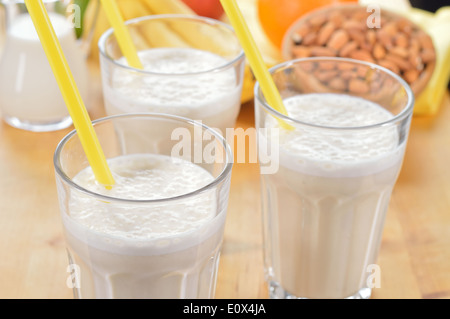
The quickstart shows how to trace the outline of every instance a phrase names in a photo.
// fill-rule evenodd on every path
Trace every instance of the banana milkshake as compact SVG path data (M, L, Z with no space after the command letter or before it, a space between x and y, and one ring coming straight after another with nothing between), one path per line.
M210 279L218 265L218 260L224 221L224 212L218 212L216 208L214 192L209 192L191 201L180 202L169 205L160 205L150 209L144 207L139 209L125 205L110 205L81 196L74 196L69 203L70 217L66 216L64 221L72 262L80 267L80 288L78 292L81 298L188 298L209 297L213 294L210 284ZM109 163L117 184L110 191L96 183L91 170L87 169L81 172L74 178L74 182L87 189L105 195L123 199L142 200L154 200L179 196L201 188L212 182L214 178L199 166L183 160L176 160L169 157L135 155L116 158Z
M199 16L195 17L171 15L155 15L128 21L126 23L135 44L143 69L137 69L129 66L125 58L117 48L117 42L111 29L105 32L99 40L101 70L105 105L105 109L108 115L115 114L139 112L161 113L177 115L199 121L208 126L216 129L224 135L227 128L234 128L240 108L245 64L245 57L236 35L230 26L219 21Z
M157 48L139 52L139 56L144 66L144 70L150 72L143 76L137 76L126 69L116 68L110 82L104 82L105 102L106 112L110 115L124 113L145 112L168 113L198 120L211 127L220 129L224 134L227 127L234 127L240 108L241 87L236 86L236 75L234 69L216 73L209 71L226 64L226 60L219 56L206 51L188 48ZM119 64L127 65L126 60L122 58L118 60Z
M270 109L258 95L255 104L257 127L266 129L258 132L258 144L279 149L272 161L277 163L278 170L272 173L261 173L264 227L266 273L271 298L369 298L374 284L369 280L377 260L387 210L391 194L401 168L408 134L412 104L407 104L406 111L395 114L388 109L368 99L346 93L318 92L285 92L284 103L288 116L284 117ZM399 93L394 101L411 101L412 94L407 93L404 100ZM282 68L281 77L294 74ZM279 134L267 134L275 129ZM397 89L391 82L390 87Z
M170 133L176 128L192 129L193 124L184 119L167 115L140 114L136 115L122 115L102 120L95 127L108 155L108 164L115 181L114 185L107 187L98 183L90 166L84 162L80 145L73 134L65 138L58 148L55 157L55 163L62 220L65 232L74 297L79 298L135 298L214 298L217 271L226 215L231 170L230 149L220 152L225 158L212 163L198 163L169 154L173 143ZM144 131L145 138L136 145L135 134L127 134L130 128L159 127L158 134L149 135ZM218 133L214 132L208 137L219 138ZM226 145L221 136L220 145Z
M273 280L280 284L292 295L313 298L341 298L353 295L365 287L368 274L368 266L376 262L378 247L381 237L385 215L392 189L402 162L404 144L397 148L399 136L395 128L382 129L372 132L346 132L330 134L300 129L293 131L282 131L280 135L280 157L279 170L274 174L261 175L271 209L275 212L268 220L272 248L270 257ZM324 94L312 94L286 99L285 104L290 116L303 121L340 126L367 125L391 119L393 115L371 102L357 98ZM272 118L267 118L272 122L265 127L275 127L278 123Z

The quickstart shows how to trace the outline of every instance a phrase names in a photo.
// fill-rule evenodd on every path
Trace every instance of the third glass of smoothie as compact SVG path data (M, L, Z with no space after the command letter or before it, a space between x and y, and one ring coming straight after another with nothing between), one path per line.
M54 157L57 186L69 258L70 284L76 298L214 298L217 273L227 207L232 164L231 150L226 142L216 131L191 120L169 115L147 114L120 114L95 121L94 126L116 183L110 187L97 183L75 130L60 142Z
M261 164L262 195L263 205L266 273L272 298L369 298L373 287L378 283L371 281L373 271L380 271L376 264L386 214L392 191L400 171L406 146L414 101L413 95L406 82L392 72L378 66L354 60L335 58L311 58L290 61L272 68L271 73L284 101L288 114L281 114L268 104L257 85L255 89L255 113L260 159L271 159ZM272 169L264 170L269 163Z
M143 68L142 70L129 67L119 48L112 29L108 31L99 39L100 59L106 114L111 115L120 113L149 112L172 114L198 120L211 127L218 129L225 135L226 128L233 128L240 109L245 57L234 31L229 25L209 18L174 15L154 15L127 21L126 23L137 49Z

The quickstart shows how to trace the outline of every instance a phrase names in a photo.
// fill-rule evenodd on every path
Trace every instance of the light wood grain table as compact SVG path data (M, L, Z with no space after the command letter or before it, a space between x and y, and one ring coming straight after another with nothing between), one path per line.
M447 93L438 114L432 117L414 117L402 172L395 187L389 209L378 262L381 270L381 287L374 289L372 298L450 298L450 97ZM58 205L52 157L58 143L71 129L46 133L35 133L19 130L0 122L0 298L50 298L65 299L74 297L66 284L68 278L66 253ZM263 273L262 232L260 205L259 171L256 163L235 163L233 170L229 206L222 254L220 262L216 298L238 299L245 298L268 298L268 293ZM104 115L102 94L97 76L92 82L88 106L93 120ZM237 126L246 129L254 125L253 102L243 104Z

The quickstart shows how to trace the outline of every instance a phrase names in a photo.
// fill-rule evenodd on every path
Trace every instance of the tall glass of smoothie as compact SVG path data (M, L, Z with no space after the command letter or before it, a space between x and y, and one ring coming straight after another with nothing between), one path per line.
M71 132L58 145L54 158L58 194L69 259L69 272L68 283L74 290L74 297L80 298L213 298L214 294L228 200L232 162L231 150L224 138L215 131L197 122L177 116L147 113L143 114L122 114L94 121L94 127L116 183L111 187L97 184L76 132Z
M353 60L336 58L311 58L288 61L271 69L271 73L283 99L288 114L281 114L267 103L257 84L255 91L255 112L260 158L267 160L261 163L261 171L265 250L265 269L271 298L369 298L373 289L382 283L375 282L381 270L376 264L386 215L392 191L402 166L412 113L414 97L406 82L390 71L375 65Z
M199 16L167 15L152 15L127 21L126 25L132 37L144 68L138 69L129 66L118 45L113 30L107 30L99 40L100 60L105 107L107 115L135 112L152 112L178 115L199 121L225 134L226 128L233 128L240 109L241 95L245 62L245 57L236 35L230 26L219 21Z

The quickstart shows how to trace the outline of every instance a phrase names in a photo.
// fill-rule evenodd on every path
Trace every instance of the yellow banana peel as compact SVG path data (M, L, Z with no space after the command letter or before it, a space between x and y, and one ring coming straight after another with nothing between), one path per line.
M155 14L180 14L195 15L195 12L188 6L183 2L179 0L140 0Z
M146 29L145 30L141 30L141 34L146 38L150 47L177 47L181 48L185 47L189 47L189 44L182 38L177 34L170 29L164 22L158 22L154 21L154 22L146 24L141 27Z
M435 14L429 12L414 8L407 12L406 16L419 25L430 35L433 40L436 52L436 64L435 69L426 87L416 98L416 102L414 108L414 115L435 115L442 103L450 78L450 6L440 8Z
M88 59L98 64L99 55L98 42L102 34L111 27L109 23L106 15L99 1L91 1L89 3L85 13L83 29L87 31L83 33L83 41L87 42L89 47L88 52ZM151 14L148 8L144 5L143 5L141 0L115 0L120 9L124 20L127 20Z

